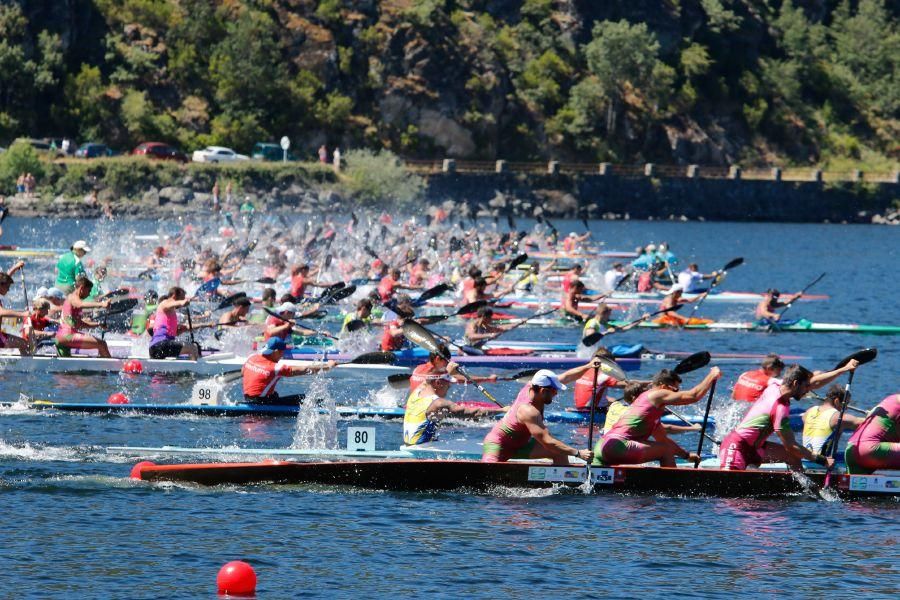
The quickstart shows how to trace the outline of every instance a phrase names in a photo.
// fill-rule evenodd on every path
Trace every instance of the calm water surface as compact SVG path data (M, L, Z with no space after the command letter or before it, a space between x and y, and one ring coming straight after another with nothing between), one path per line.
M312 415L295 420L105 417L55 415L8 409L0 413L0 542L3 550L0 583L3 597L166 598L214 597L216 570L228 560L245 559L257 569L259 597L539 597L733 597L738 594L768 597L895 597L900 581L897 559L900 515L897 502L831 503L802 499L776 501L587 496L572 492L498 490L493 494L398 494L304 487L212 489L134 484L126 478L134 459L105 453L108 445L154 445L282 447L316 441L341 446L347 424ZM831 294L831 302L797 304L791 312L819 321L898 324L900 289L893 267L900 257L900 229L870 226L596 222L592 231L612 249L629 249L649 241L667 241L684 262L696 258L704 270L713 270L738 255L748 262L729 276L726 289L757 290L772 286L795 291L823 271L829 274L816 291ZM726 352L780 352L810 356L805 365L822 370L861 346L878 346L879 358L856 375L854 402L867 408L900 388L900 338L826 334L692 333L631 331L621 336L621 343L642 342L653 349ZM54 400L103 401L112 391L126 391L134 401L181 402L189 396L192 382L149 377L24 375L0 372L0 400L13 400L21 393ZM81 237L110 244L126 231L155 232L158 222L103 225L90 221L43 222L11 218L5 222L2 243L56 247ZM298 383L282 382L286 393L312 385L336 403L395 401L379 381ZM398 423L368 423L377 428L378 448L396 448L402 439ZM748 318L753 307L705 304L701 311L711 317ZM444 429L443 439L481 439L486 427L453 425ZM575 330L516 331L517 338L575 339ZM721 390L714 413L723 424L740 418ZM27 273L35 285L51 278L52 266L32 262ZM555 435L585 444L587 430L553 425ZM725 381L732 382L747 365L724 365ZM497 386L498 396L510 402L515 386ZM686 435L678 441L694 447L697 439ZM582 225L557 223L561 230Z

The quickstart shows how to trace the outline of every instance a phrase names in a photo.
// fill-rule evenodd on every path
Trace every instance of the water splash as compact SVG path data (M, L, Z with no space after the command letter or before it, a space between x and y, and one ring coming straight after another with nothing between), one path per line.
M297 417L296 426L291 447L297 449L338 448L337 437L337 417L335 401L328 389L326 377L321 372L308 378L309 385L306 391L306 400L301 404Z

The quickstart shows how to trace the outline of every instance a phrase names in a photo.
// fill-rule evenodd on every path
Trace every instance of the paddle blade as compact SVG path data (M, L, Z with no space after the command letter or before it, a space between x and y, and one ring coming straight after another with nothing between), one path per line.
M465 345L457 346L464 354L474 356L482 356L486 353L481 349L473 346Z
M629 271L623 276L613 289L613 291L617 291L627 282L633 277L634 271Z
M269 285L277 283L275 279L271 277L263 277L256 280L257 283Z
M310 319L315 320L324 318L328 315L327 311L323 309L319 309L308 313L303 314L298 317L300 319Z
M710 353L706 351L700 351L684 359L674 368L674 372L679 375L691 372L701 368L709 364L711 357Z
M858 361L861 365L870 362L876 358L877 354L877 348L867 348L856 352L844 358L836 365L835 369L839 369L844 367L852 360Z
M624 371L617 363L610 359L601 357L600 360L601 365L600 367L600 371L607 375L612 377L620 381L626 381L628 378Z
M723 267L722 271L727 271L732 269L743 264L744 260L743 257L738 257L733 259L729 262Z
M353 295L356 291L357 287L351 285L337 290L333 293L329 295L328 302L336 302L344 299L348 297Z
M351 286L352 285L358 286L365 285L371 283L371 280L367 278L358 278L350 281Z
M138 304L138 299L134 298L125 298L111 303L105 313L105 316L111 316L133 310Z
M348 362L354 364L379 364L392 365L396 360L396 356L394 353L385 351L378 351L361 354Z
M592 346L600 341L604 336L604 334L600 332L595 332L583 338L581 343L585 346L588 347Z
M539 369L529 369L518 372L512 376L507 378L501 378L504 380L514 381L520 383L529 383L533 377L535 373L537 373Z
M105 293L98 298L98 301L103 301L103 300L116 298L122 296L126 296L130 293L129 290L122 288Z
M354 332L363 329L366 325L364 321L359 319L353 319L346 324L345 328L347 332Z
M220 302L217 306L215 310L217 311L232 306L237 299L241 298L246 297L246 292L239 292L227 297Z
M512 270L516 268L528 260L528 253L522 253L517 256L509 262L508 270Z
M424 303L431 299L442 295L451 289L451 288L447 283L442 283L426 290L415 299L414 304L419 305Z
M466 304L456 311L456 315L473 313L477 311L481 308L488 305L488 302L485 300L477 300L477 301Z
M426 329L417 322L410 320L405 320L402 326L404 336L413 343L427 350L431 353L436 354L447 360L451 359L449 354L441 349L435 337Z
M411 375L407 373L399 373L397 374L393 374L388 376L388 385L393 389L397 389L401 390L409 388L409 382Z

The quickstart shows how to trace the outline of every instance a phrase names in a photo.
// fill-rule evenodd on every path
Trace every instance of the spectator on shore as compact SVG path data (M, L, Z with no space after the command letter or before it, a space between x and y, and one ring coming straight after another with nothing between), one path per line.
M341 152L339 148L335 148L333 155L333 165L335 172L340 172L341 168Z
M34 176L30 173L26 173L25 178L25 190L26 194L32 194L36 186L36 181Z
M327 159L328 153L326 145L322 144L318 149L318 153L319 161L323 164L327 164Z
M25 174L21 173L17 179L16 184L16 193L25 193L26 189L25 180Z
M220 189L218 179L214 183L212 190L212 210L215 212L219 212L220 208L220 199L219 197L220 193Z

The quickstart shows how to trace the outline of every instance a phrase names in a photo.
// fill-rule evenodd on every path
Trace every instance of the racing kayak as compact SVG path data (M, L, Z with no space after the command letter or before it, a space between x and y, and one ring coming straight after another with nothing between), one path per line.
M230 417L248 416L295 417L301 409L298 405L206 404L122 404L67 402L58 402L42 400L33 400L22 403L2 402L0 407L10 409L54 410L63 412L80 413L152 415L188 415ZM354 406L339 406L334 409L339 418L349 420L398 420L403 419L405 410L400 407ZM589 411L567 411L546 411L545 421L555 423L584 424L589 421ZM683 421L667 414L662 420L664 424L683 425ZM702 417L690 416L685 415L692 424L702 423ZM708 427L715 428L715 417L710 417ZM499 419L503 414L496 413L487 418Z
M586 483L589 474L591 486L582 490L597 493L660 494L671 496L755 497L808 497L815 494L789 470L726 471L717 469L667 468L648 466L585 467L576 465L553 466L546 462L485 463L468 460L429 460L402 459L390 460L312 462L268 461L252 463L212 463L157 465L150 463L137 464L132 470L132 477L143 481L192 483L202 485L305 484L350 486L366 489L417 492L464 490L490 493L498 488L531 488L578 487ZM890 498L900 496L900 474L890 472L876 475L837 475L835 490L841 497L849 499L871 497ZM807 471L806 476L813 486L823 486L825 471Z
M166 359L160 360L141 357L102 358L91 356L60 357L45 355L23 356L16 354L0 354L0 369L30 373L98 373L121 372L126 362L135 360L140 362L143 374L181 374L203 376L210 376L240 371L247 358L236 356L232 353L217 353L203 357L198 360L178 359ZM409 372L406 367L396 365L376 364L339 364L337 368L326 372L327 377L358 377L368 374L372 374L385 377L391 374ZM283 364L300 368L313 364L319 364L317 360L282 360Z

